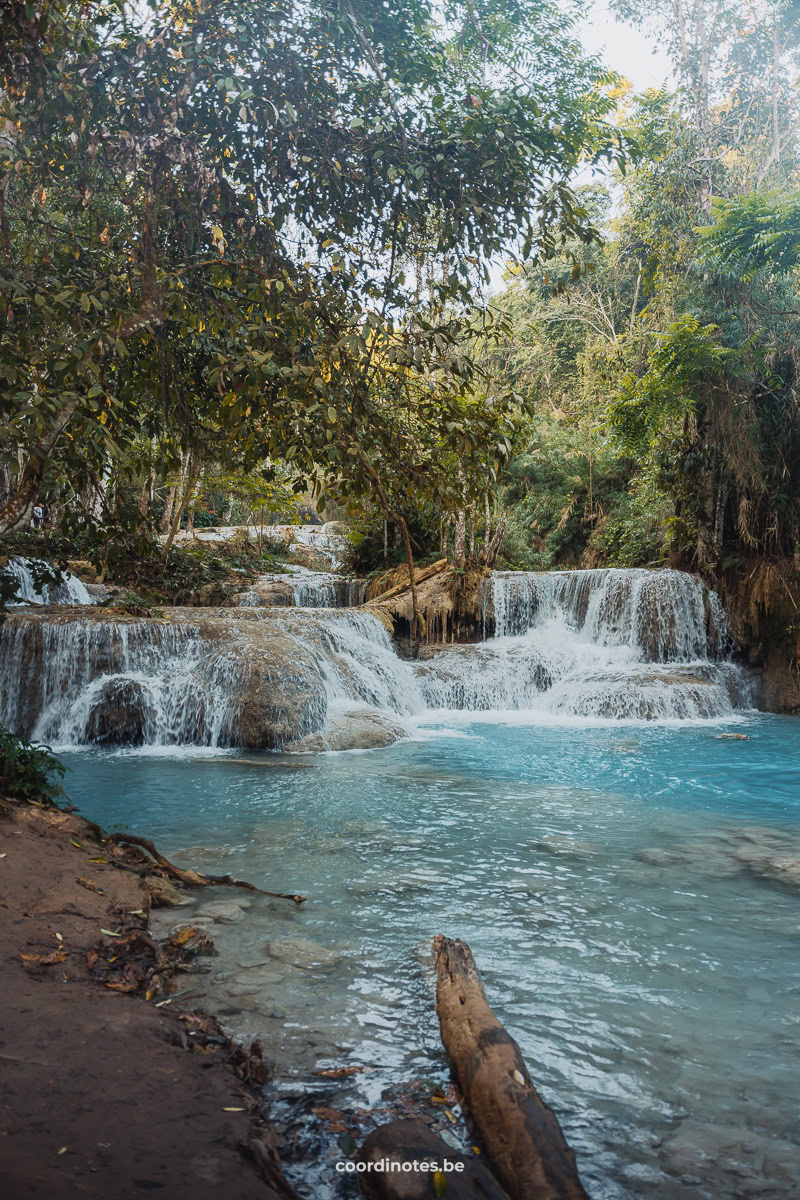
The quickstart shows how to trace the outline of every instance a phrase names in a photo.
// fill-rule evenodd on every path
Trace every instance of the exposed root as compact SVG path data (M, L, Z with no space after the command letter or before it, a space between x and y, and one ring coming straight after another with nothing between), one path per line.
M278 893L262 889L246 881L239 880L229 875L222 876L210 875L191 869L184 869L176 866L161 854L151 840L134 835L119 832L106 835L105 841L116 844L136 846L147 851L159 867L172 877L189 886L201 887L210 886L227 886L243 888L247 890L272 897L290 900L299 905L305 901L306 897L298 894Z

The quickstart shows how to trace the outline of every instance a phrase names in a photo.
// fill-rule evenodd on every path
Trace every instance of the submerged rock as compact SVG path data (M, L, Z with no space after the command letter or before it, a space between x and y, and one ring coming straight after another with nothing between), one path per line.
M740 1200L746 1197L789 1198L796 1195L797 1181L800 1177L800 1145L780 1139L764 1137L747 1128L686 1121L680 1125L675 1134L664 1142L661 1151L667 1172L680 1177L689 1177L700 1185L712 1186L716 1195L735 1196Z
M196 910L197 920L209 919L217 923L228 924L237 923L244 919L245 913L242 906L234 902L217 901L206 904Z
M309 939L298 937L288 936L271 940L267 945L268 952L271 957L289 965L306 968L327 968L336 964L342 957L339 952L323 946Z
M297 752L343 751L382 748L408 736L408 730L389 714L374 710L361 709L350 712L339 713L331 718L324 730L289 745L288 749Z

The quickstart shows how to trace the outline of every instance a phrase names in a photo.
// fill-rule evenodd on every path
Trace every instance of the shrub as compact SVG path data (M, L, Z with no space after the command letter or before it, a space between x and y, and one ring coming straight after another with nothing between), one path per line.
M17 736L0 726L0 794L18 800L51 804L65 794L59 781L65 772L65 767L48 747L31 743L27 739Z

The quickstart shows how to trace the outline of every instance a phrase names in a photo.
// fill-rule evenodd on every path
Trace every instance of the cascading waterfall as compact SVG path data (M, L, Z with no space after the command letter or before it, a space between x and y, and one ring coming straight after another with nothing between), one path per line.
M363 603L366 597L366 580L340 577L326 573L316 573L308 571L297 575L292 581L293 604L299 607L319 607L324 608L355 607Z
M60 745L102 743L228 745L235 732L237 682L229 659L211 653L196 628L186 624L175 625L97 620L9 623L0 628L0 723L35 740Z
M719 598L693 576L673 570L600 569L542 574L499 572L492 577L492 599L496 637L478 646L453 647L419 668L423 693L430 707L475 710L535 710L550 716L626 720L690 720L722 717L754 703L751 678L729 658L733 643Z
M44 584L37 588L35 575L37 567L41 570L53 570L45 561L22 558L11 558L1 573L11 577L16 581L17 597L8 605L95 605L98 601L97 597L91 595L82 581L69 571L64 571L62 582L55 584Z
M410 663L398 658L386 631L377 618L368 613L320 610L312 612L282 612L273 617L273 623L282 628L314 657L324 681L329 705L333 707L351 706L355 703L408 716L422 712L425 704L414 669Z
M750 675L730 658L732 641L720 601L695 578L675 571L599 570L542 574L496 573L491 584L496 636L476 645L457 645L413 663L399 658L381 621L371 612L315 606L245 608L236 610L174 610L169 621L17 613L0 628L0 722L16 732L58 745L101 743L283 746L320 729L336 712L368 708L416 722L442 710L528 712L530 720L718 720L754 704ZM309 586L302 574L296 586Z
M660 662L695 661L726 656L733 645L720 599L696 578L684 572L668 569L659 570L604 568L594 570L554 572L547 574L497 572L493 574L492 587L496 637L519 636L551 619L561 619L581 634L585 641L605 646L627 646L645 661Z
M239 607L259 607L265 604L289 604L296 607L329 608L358 607L366 600L367 581L354 577L348 577L325 571L315 571L305 567L294 565L284 571L267 573L258 577L253 586L239 596Z

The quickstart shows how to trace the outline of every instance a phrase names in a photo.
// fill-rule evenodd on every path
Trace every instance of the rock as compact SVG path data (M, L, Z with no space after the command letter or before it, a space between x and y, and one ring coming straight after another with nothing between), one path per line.
M311 940L300 937L288 936L272 940L266 946L271 957L291 965L304 968L329 968L336 964L342 957L339 952L325 947Z
M800 1176L800 1145L779 1139L761 1136L750 1129L687 1121L682 1123L675 1134L663 1143L661 1151L667 1170L672 1174L694 1178L707 1187L712 1185L714 1194L741 1198L758 1195L761 1191L771 1199L784 1196L787 1200L796 1195L796 1184Z
M149 896L151 907L181 906L192 903L192 898L188 896L168 880L159 876L151 875L145 877L143 882Z
M382 748L408 736L408 731L395 719L378 710L359 709L351 712L339 713L331 719L324 730L291 744L288 748L295 752L316 752Z
M371 1165L373 1169L357 1171L361 1193L370 1200L428 1200L440 1195L457 1197L461 1200L508 1200L507 1194L479 1159L466 1155L432 1131L421 1120L399 1120L379 1127L371 1132L356 1155L356 1162ZM439 1163L444 1183L444 1191L436 1184L433 1170L404 1170L398 1165L414 1162L421 1164ZM379 1165L387 1161L398 1166L387 1170Z
M749 863L751 870L769 880L780 883L793 888L800 888L800 856L788 855L760 858Z
M639 860L654 866L662 866L681 861L679 856L663 849L655 848L646 848L637 852L634 857Z
M198 920L209 919L216 923L233 924L242 921L246 915L241 906L235 902L218 901L206 904L197 909L196 915Z
M89 741L99 744L123 744L139 746L145 742L156 718L155 706L144 684L137 680L120 678L110 680L101 687L93 704L86 725L86 734Z
M260 994L282 983L284 977L280 971L261 968L255 971L243 972L235 976L232 981L226 981L225 990L231 996L236 998Z
M715 740L750 740L750 736L738 733L722 733L724 734L715 735Z

